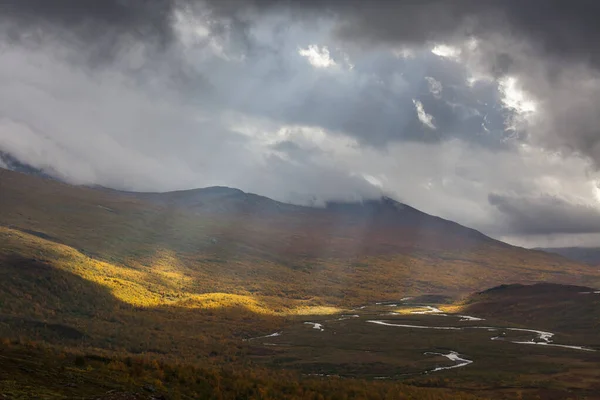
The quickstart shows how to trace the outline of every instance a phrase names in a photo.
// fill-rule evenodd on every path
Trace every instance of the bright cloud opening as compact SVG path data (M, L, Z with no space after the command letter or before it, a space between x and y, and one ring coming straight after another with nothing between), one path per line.
M442 44L439 44L434 46L431 50L432 53L441 57L444 57L456 59L460 57L461 53L461 51L459 48Z
M433 122L433 117L425 112L423 105L420 101L413 99L413 104L415 105L417 112L418 118L422 123L428 127L433 130L437 129Z
M519 87L517 79L513 77L505 77L499 81L500 90L503 95L502 101L507 108L510 108L516 111L520 114L529 114L534 112L537 110L535 101L527 97L527 93Z
M306 48L299 48L298 53L300 55L307 58L309 62L313 67L318 68L326 68L333 67L337 65L335 61L331 58L329 50L326 46L319 47L318 45L310 45Z

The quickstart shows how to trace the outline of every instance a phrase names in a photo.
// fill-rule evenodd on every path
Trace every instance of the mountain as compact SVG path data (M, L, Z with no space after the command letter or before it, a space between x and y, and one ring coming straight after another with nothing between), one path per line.
M537 250L558 254L566 258L593 266L600 266L600 248L596 247L564 247L562 248L537 248Z
M218 187L166 193L134 193L75 186L26 174L4 170L0 178L0 226L4 226L3 240L18 248L16 231L44 240L43 246L63 245L80 255L118 266L124 285L132 285L180 299L208 293L226 293L244 296L260 296L290 303L297 302L326 305L346 304L429 293L457 296L507 282L532 283L540 281L600 286L600 272L588 266L569 261L557 255L510 246L453 222L429 215L388 198L352 203L330 202L323 209L286 204L235 189ZM83 271L61 258L61 266L76 274L103 275L102 271ZM103 283L118 291L124 289L108 280Z

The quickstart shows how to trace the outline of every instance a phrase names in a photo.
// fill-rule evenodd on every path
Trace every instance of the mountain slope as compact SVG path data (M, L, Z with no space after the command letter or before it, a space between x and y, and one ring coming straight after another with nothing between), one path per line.
M538 248L537 250L545 251L545 252L557 254L574 261L584 263L596 267L600 266L600 248L574 247L565 247L561 248Z
M5 170L0 177L0 224L50 241L67 245L87 256L139 272L140 279L160 273L164 284L172 293L182 292L196 294L220 292L309 301L315 304L347 304L426 293L462 294L508 282L530 283L540 281L590 285L600 284L600 273L594 269L551 254L514 247L494 240L476 231L424 213L386 198L354 204L330 203L323 208L293 206L229 188L212 188L160 194L123 193L111 190L76 187L55 181Z

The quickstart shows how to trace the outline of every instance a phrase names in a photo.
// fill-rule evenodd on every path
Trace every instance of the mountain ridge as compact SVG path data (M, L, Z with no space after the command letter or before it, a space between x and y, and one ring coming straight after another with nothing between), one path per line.
M304 209L337 209L369 205L390 203L397 207L407 208L414 212L420 213L471 230L473 235L485 236L491 240L495 240L479 231L440 217L425 213L409 205L400 202L388 196L384 195L378 198L366 198L358 201L342 200L329 200L324 202L324 206L302 205L279 201L257 194L243 191L239 189L225 186L212 186L201 188L184 189L169 191L127 191L96 185L87 186L83 185L74 185L72 186L88 187L153 202L162 206L179 207L201 206L203 204L192 204L194 200L189 198L197 194L208 194L221 195L222 198L227 197L230 201L237 196L243 196L246 203L251 203L256 206L259 202L268 202L278 208L282 208L286 211L294 209L298 211ZM8 168L3 168L0 163L0 171L7 170L54 180L69 185L69 183L62 180L57 175L32 166L20 160L11 154L0 150L0 161L4 161ZM223 204L211 211L230 211ZM253 212L257 211L255 206Z
M71 185L7 170L0 178L0 224L69 246L91 257L138 270L157 281L171 282L177 275L177 286L191 293L220 292L242 294L250 293L300 299L312 299L323 304L352 303L428 293L459 295L507 282L530 283L541 281L575 284L600 284L600 273L592 268L572 262L558 256L511 246L453 222L429 215L389 199L352 204L332 203L322 208L288 205L260 196L248 195L235 189L213 188L162 194L135 194Z
M161 192L142 192L111 190L121 194L167 206L173 206L185 208L201 207L204 201L211 200L234 201L254 205L251 211L256 213L261 212L260 205L281 211L309 212L314 211L328 211L342 213L346 212L371 216L379 212L385 212L386 216L398 211L407 212L423 217L427 217L468 230L475 236L504 243L492 238L477 230L438 216L426 213L411 206L384 195L378 198L366 198L358 201L344 200L330 200L325 202L324 206L304 205L296 204L275 200L265 196L249 192L245 192L239 189L225 186L210 186L210 187Z

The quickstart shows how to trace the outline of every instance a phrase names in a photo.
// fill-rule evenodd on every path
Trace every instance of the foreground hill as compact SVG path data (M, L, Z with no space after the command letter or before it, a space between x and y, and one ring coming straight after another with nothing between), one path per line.
M541 281L573 284L600 285L600 272L588 266L569 261L559 256L510 246L450 221L431 216L387 198L350 204L330 203L322 208L292 206L230 188L212 188L161 194L137 194L75 186L3 169L0 179L0 225L44 239L46 244L62 244L87 257L116 265L123 271L120 279L134 286L152 285L168 299L178 298L183 294L227 293L309 301L315 304L353 304L408 295L428 293L463 294L508 282L529 283Z
M541 248L535 249L550 253L557 254L574 261L584 263L596 267L600 267L600 248L574 247L563 247L561 248Z
M0 366L0 398L11 399L83 399L106 400L152 400L177 399L181 400L214 399L230 400L245 399L267 400L284 399L294 400L317 399L329 400L360 399L370 400L389 399L472 400L485 398L461 391L444 388L421 388L395 382L371 381L352 379L336 379L326 380L315 377L305 377L293 372L268 370L255 366L251 369L247 367L206 368L178 363L159 362L142 357L109 357L92 353L84 353L80 350L70 351L61 351L28 341L25 345L16 343L0 343L0 355L2 359Z

